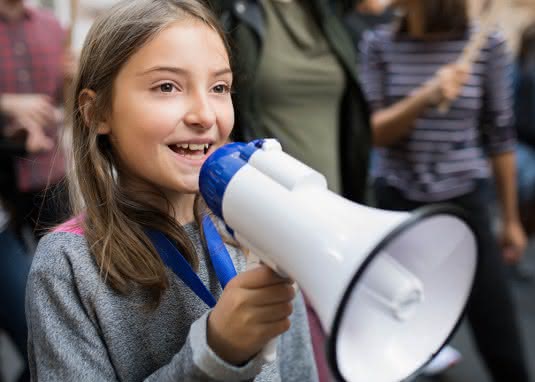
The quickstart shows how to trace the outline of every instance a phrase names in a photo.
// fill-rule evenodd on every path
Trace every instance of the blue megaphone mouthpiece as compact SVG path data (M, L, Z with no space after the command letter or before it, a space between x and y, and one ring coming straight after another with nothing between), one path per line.
M222 206L223 197L226 189L231 179L249 160L253 153L262 148L263 140L256 140L249 143L235 142L227 144L219 148L207 158L201 169L199 179L199 188L200 192L208 206L219 218L223 219Z

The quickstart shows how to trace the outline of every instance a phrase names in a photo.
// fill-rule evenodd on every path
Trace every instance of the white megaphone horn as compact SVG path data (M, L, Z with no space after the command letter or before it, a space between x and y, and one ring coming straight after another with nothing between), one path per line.
M477 261L476 239L460 210L447 206L427 207L414 213L379 210L354 203L328 190L325 178L319 173L283 152L276 140L258 140L249 144L231 143L216 150L206 161L201 170L199 183L200 191L211 210L223 220L237 241L275 270L296 280L311 302L328 337L328 360L334 374L339 380L355 382L397 382L412 376L431 359L449 339L459 323L473 283Z

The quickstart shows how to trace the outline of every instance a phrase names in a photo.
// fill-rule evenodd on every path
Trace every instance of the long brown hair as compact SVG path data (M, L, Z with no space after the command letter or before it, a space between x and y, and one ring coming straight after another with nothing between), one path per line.
M199 0L123 0L97 19L86 38L81 54L79 71L72 88L71 110L72 114L72 167L68 175L70 200L73 214L83 216L84 233L91 251L107 283L121 293L128 293L134 284L148 289L155 296L157 301L168 285L165 268L157 252L143 231L147 227L159 230L168 236L177 246L182 254L195 269L198 265L195 249L183 228L171 217L172 207L167 201L168 211L159 210L147 202L147 195L139 195L120 185L121 166L113 152L108 136L97 134L97 124L110 112L114 79L126 61L159 32L175 22L190 18L200 20L218 33L228 50L228 45L215 17ZM79 96L84 89L89 89L97 93L89 108L90 122L85 124ZM198 224L206 208L198 195L193 208ZM166 199L157 189L150 196Z
M461 36L467 31L469 24L468 8L466 0L419 0L423 9L423 13L424 31L426 35L433 36L442 36L446 37L455 36ZM406 34L408 31L408 23L407 14L401 18L399 30L400 34Z

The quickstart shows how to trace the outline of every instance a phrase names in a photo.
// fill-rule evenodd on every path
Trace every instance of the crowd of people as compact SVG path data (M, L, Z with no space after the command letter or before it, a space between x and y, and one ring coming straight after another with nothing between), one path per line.
M69 34L50 11L28 5L22 0L0 0L0 331L10 337L26 364L18 380L172 380L333 381L325 355L325 334L308 299L267 266L245 271L247 250L236 243L227 243L225 252L237 275L224 286L213 266L205 232L207 208L198 192L199 168L206 157L229 140L247 141L265 137L277 138L286 152L325 175L330 189L352 201L390 210L407 211L439 202L462 207L476 229L480 262L466 312L477 348L494 382L530 382L524 346L510 289L507 267L520 262L535 224L535 140L535 23L524 31L516 60L499 30L492 31L473 63L459 62L465 46L479 31L478 22L469 17L467 0L392 0L387 7L384 1L267 0L122 0L99 16L88 33L80 54L73 54ZM208 301L163 263L149 229L165 235L208 297ZM282 343L276 361L267 361L260 350L277 335ZM488 204L500 206L500 232L494 231ZM441 356L459 358L454 349L446 347Z

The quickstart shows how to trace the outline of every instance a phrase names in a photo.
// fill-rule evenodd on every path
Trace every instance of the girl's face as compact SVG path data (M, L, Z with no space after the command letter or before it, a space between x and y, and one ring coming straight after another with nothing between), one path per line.
M151 39L124 64L114 81L111 114L99 127L100 134L109 134L115 153L119 158L126 175L125 181L132 185L150 184L164 192L169 198L186 193L198 192L198 179L201 166L209 154L227 141L234 122L234 115L230 92L232 80L228 54L220 37L214 30L199 21L191 19L173 24Z

